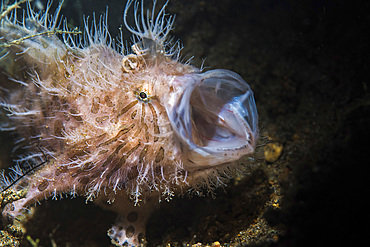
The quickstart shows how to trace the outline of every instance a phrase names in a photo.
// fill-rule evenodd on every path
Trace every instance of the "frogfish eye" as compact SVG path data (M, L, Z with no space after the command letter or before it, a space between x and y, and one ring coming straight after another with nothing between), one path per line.
M144 100L147 98L147 94L144 92L140 92L139 95L140 98Z
M147 102L151 99L149 98L151 98L147 92L143 91L136 91L135 94L138 100L139 99L140 101Z
M181 96L177 95L176 99L170 99L166 107L169 118L180 144L181 150L187 161L189 166L194 166L194 169L201 169L208 166L213 166L236 160L243 156L254 152L258 131L258 116L253 93L249 85L237 74L231 71L225 70L214 70L199 74L191 74L173 79L179 85L184 85Z

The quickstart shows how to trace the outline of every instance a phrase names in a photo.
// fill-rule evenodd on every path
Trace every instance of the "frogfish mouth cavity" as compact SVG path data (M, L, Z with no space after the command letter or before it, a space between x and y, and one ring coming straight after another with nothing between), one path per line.
M217 69L202 73L190 74L174 78L172 84L176 92L170 95L165 104L169 119L178 139L187 169L190 171L200 169L208 168L236 160L245 154L253 153L255 147L257 128L257 112L252 90L248 84L236 73L228 70Z

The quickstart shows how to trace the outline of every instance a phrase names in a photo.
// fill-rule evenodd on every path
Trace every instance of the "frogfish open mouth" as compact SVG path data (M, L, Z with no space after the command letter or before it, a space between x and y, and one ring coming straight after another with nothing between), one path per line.
M7 225L26 212L26 208L46 198L85 196L87 201L91 201L118 213L118 218L108 233L114 245L139 246L145 237L145 227L148 217L160 201L170 199L175 195L212 190L221 185L241 167L249 164L237 162L244 156L253 155L258 137L258 116L253 93L249 85L236 72L220 69L210 70L205 72L187 63L182 63L180 56L181 44L169 38L169 33L173 29L174 17L165 12L168 1L160 8L156 8L156 0L150 9L145 9L143 2L130 0L126 3L123 19L125 26L134 36L135 43L130 47L125 47L123 38L112 39L107 29L107 16L85 21L84 32L74 29L69 29L66 20L57 20L64 1L59 4L54 14L50 13L51 2L44 12L36 12L28 1L24 0L2 8L0 24L0 105L4 109L1 115L0 130L16 132L15 149L20 154L10 172L3 172L2 187L3 193L7 191L24 192L22 197L8 201L1 212ZM21 18L17 10L23 4L26 10ZM133 19L128 13L133 10Z

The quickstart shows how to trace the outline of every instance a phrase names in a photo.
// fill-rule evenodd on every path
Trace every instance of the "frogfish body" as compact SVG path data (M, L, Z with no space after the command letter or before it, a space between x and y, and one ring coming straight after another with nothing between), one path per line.
M240 166L240 158L254 153L258 134L258 117L252 89L239 75L231 71L218 69L205 72L179 60L180 44L170 42L169 33L173 27L174 18L165 12L166 4L156 10L156 0L150 11L145 10L142 2L129 0L126 5L123 18L126 28L133 33L135 42L130 49L125 49L121 39L116 45L107 30L106 16L90 25L86 22L84 36L79 30L68 30L66 22L57 21L62 2L52 16L49 12L50 6L42 13L35 13L28 2L26 14L21 18L17 17L14 5L8 6L0 17L0 68L2 72L0 84L0 105L4 108L0 130L16 131L18 138L16 146L25 149L17 161L19 165L13 168L12 181L4 176L2 189L25 190L25 196L6 205L2 213L6 221L15 220L30 205L49 197L56 198L61 194L85 196L89 200L118 213L118 219L108 233L114 244L121 246L127 243L132 246L139 245L145 235L145 224L152 211L160 201L188 191L211 190L224 182L226 172L231 173ZM134 20L127 20L128 13L133 8ZM34 167L25 169L30 163Z

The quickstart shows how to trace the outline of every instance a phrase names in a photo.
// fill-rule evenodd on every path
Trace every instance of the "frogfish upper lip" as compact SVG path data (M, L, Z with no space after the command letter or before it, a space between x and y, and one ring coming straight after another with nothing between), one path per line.
M194 73L175 77L172 82L173 91L165 100L165 105L168 116L177 138L183 156L185 157L184 162L187 168L200 169L217 165L236 160L243 156L254 152L256 141L258 134L258 116L253 93L249 85L237 73L227 70L216 69L202 73Z

